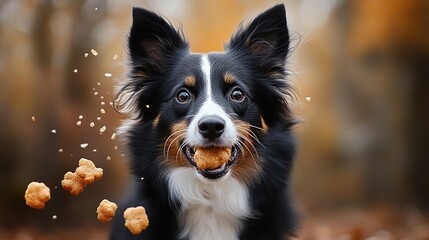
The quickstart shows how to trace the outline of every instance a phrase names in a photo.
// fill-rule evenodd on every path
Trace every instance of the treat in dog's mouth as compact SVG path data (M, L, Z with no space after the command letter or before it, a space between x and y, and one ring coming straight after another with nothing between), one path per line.
M235 146L230 147L208 146L197 146L193 147L188 145L183 146L183 151L186 156L188 160L197 170L199 174L208 179L218 179L222 177L228 173L230 166L234 163L237 158L238 154L237 147Z

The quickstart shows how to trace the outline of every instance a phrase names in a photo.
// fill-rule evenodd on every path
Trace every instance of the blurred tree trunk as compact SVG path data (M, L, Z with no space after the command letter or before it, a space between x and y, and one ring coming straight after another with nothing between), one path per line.
M347 0L336 14L341 17L339 35L342 42L338 50L337 66L341 66L338 71L338 100L339 114L342 124L340 128L341 143L345 145L344 157L360 163L362 173L364 194L368 203L384 201L401 204L409 200L410 195L421 208L429 208L429 163L426 150L429 149L429 107L429 70L429 44L427 32L429 9L427 0L408 1L404 0L391 1L387 0Z
M408 127L408 133L410 153L409 180L410 188L412 191L412 196L417 204L419 206L429 212L429 158L428 154L429 148L429 52L422 48L425 46L420 46L423 47L414 50L409 65L411 72L415 73L415 82L411 91L412 98L409 106L410 120ZM429 46L429 39L426 39L426 47ZM426 20L425 27L429 26L429 22Z
M38 117L38 123L39 125L37 137L37 145L33 151L33 155L28 157L33 159L34 168L30 168L37 173L33 175L41 179L54 173L57 168L56 152L52 151L44 151L44 149L58 149L59 144L58 140L51 130L57 128L58 124L58 111L60 107L60 98L59 83L61 79L56 78L58 75L57 69L53 66L52 56L54 52L52 45L53 38L50 26L50 22L54 11L54 7L51 1L41 1L37 6L36 17L39 21L39 25L35 29L33 33L34 44L33 48L35 52L34 55L37 66L38 72L36 76L39 82L35 90L40 97L40 101L37 105L37 112L44 113L43 116ZM46 179L47 183L55 184Z

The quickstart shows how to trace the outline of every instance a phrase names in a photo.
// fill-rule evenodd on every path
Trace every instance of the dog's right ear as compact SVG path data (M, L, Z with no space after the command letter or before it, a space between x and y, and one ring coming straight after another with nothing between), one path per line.
M170 57L173 57L183 51L189 51L189 45L184 39L181 33L180 33L168 22L160 16L153 12L140 8L133 7L133 21L128 40L129 52L133 65L141 65L143 62L152 65L156 68L151 70L156 70L161 71Z
M128 74L128 78L119 86L115 100L115 109L119 112L129 114L144 121L149 121L155 119L159 112L162 100L159 91L164 79L163 73L168 67L167 65L172 64L179 59L180 55L189 52L189 46L182 36L180 32L176 31L172 25L154 12L139 8L133 8L133 21L128 40L130 63L130 70Z

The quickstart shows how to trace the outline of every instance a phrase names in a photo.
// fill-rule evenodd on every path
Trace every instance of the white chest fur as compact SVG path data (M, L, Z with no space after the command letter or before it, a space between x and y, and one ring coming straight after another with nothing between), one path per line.
M169 175L169 184L171 197L180 201L182 205L181 213L179 221L182 227L181 236L183 238L187 237L191 240L238 240L238 235L242 226L242 219L250 216L250 212L247 187L235 179L231 176L225 176L226 178L216 181L210 181L202 179L198 175L193 168L187 168L183 167L171 171Z

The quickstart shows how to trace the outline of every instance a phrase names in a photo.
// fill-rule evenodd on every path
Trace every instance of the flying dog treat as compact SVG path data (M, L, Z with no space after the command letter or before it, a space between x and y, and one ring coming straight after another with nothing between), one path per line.
M149 223L148 217L146 213L145 208L141 206L137 206L139 207L131 207L126 209L124 213L125 223L125 225L130 231L132 233L135 235L139 234L142 230L144 230L148 227Z
M26 191L25 192L25 196L26 204L30 207L37 209L42 209L45 207L45 203L50 200L50 189L43 183L35 182L31 182L27 187Z
M101 179L103 172L103 168L97 168L92 161L84 158L79 159L79 165L75 172L67 172L64 176L64 178L61 183L63 188L68 191L73 195L77 195L82 192L87 185L97 180Z
M84 189L87 184L85 183L84 179L80 177L77 173L73 172L68 172L64 175L64 178L61 182L63 189L70 192L70 194L75 195L79 195Z
M195 152L194 157L197 167L203 170L211 169L215 169L221 166L225 163L227 162L230 157L231 151L231 149L227 147L196 147L196 151Z
M76 172L82 179L83 177L85 184L89 184L97 180L101 179L101 178L103 174L103 169L101 168L97 168L92 161L84 158L79 159L79 166L76 170Z
M116 211L118 206L113 202L108 201L107 199L103 199L100 203L98 208L97 209L97 215L98 213L97 219L102 222L109 222L115 214Z

